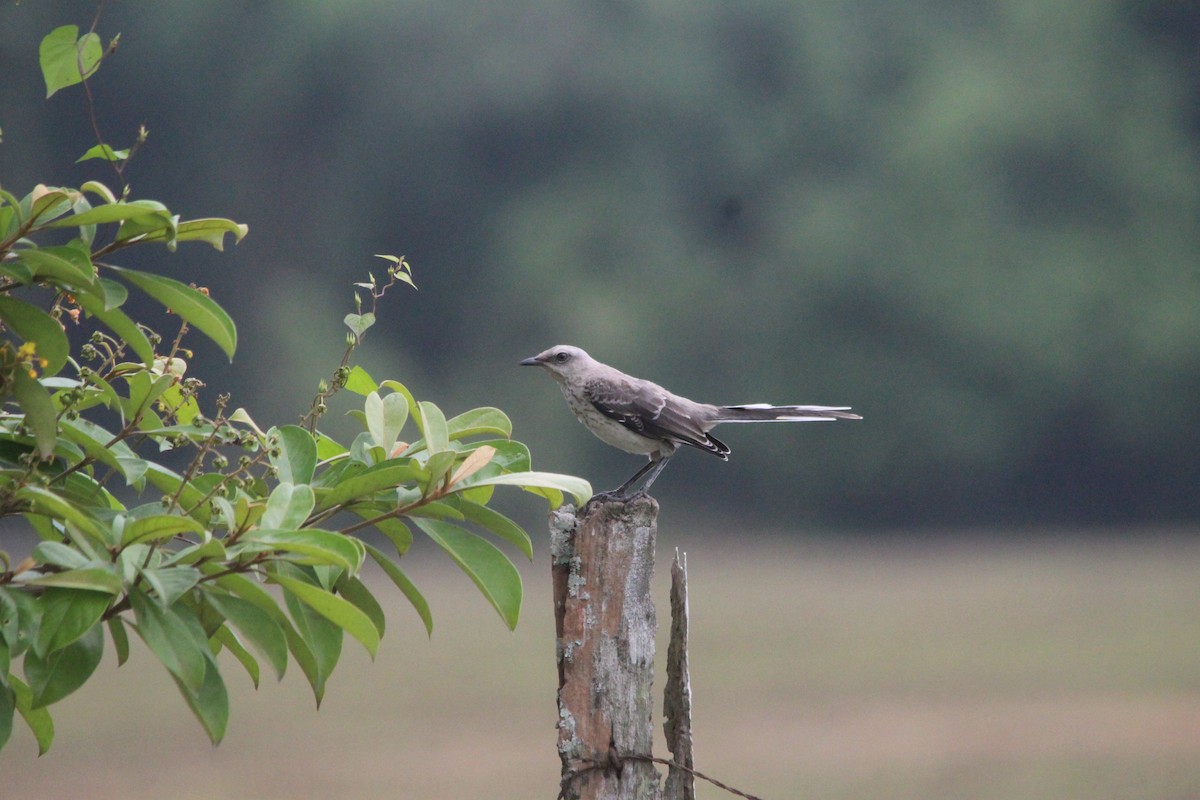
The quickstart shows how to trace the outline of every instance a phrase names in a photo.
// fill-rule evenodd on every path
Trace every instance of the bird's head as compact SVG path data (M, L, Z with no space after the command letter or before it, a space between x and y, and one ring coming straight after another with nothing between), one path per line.
M558 382L563 382L572 376L578 374L593 362L589 355L580 348L568 345L558 345L544 351L536 356L522 360L519 364L523 366L533 366L542 367Z

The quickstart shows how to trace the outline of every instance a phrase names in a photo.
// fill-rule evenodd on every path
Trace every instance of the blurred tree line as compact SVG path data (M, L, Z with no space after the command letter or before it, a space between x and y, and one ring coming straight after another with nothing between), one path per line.
M121 50L94 85L105 134L124 147L144 121L151 137L130 171L139 196L171 195L184 214L218 213L249 222L252 233L232 255L193 258L206 285L241 324L241 373L214 354L204 369L271 416L286 420L338 356L344 293L376 252L405 253L422 290L383 320L364 357L367 367L402 377L413 390L445 398L450 414L485 402L506 408L543 469L584 474L600 489L620 482L640 464L589 439L545 380L515 368L516 360L562 342L686 395L715 402L798 402L852 405L867 418L859 424L740 428L727 437L736 452L727 466L697 454L674 463L655 490L669 507L753 523L848 526L1186 523L1200 520L1200 403L1200 5L1160 0L675 3L625 2L479 4L460 1L122 2L106 6L99 32L121 35ZM21 194L35 175L75 184L103 167L66 161L92 144L77 103L42 99L35 43L57 24L91 25L94 2L8 3L0 11L0 184ZM389 347L388 328L407 344Z

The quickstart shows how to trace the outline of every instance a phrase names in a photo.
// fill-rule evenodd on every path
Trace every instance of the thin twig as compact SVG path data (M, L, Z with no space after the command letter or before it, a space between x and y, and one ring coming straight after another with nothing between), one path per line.
M327 401L343 388L349 373L349 363L354 350L362 344L365 334L365 330L361 333L353 333L348 339L346 348L342 358L331 379L327 385L323 383L311 404L308 413L301 418L300 425L312 433L316 433L316 427L320 417L325 413ZM372 273L370 286L357 284L368 289L371 299L371 308L369 313L376 314L379 301L386 294L387 290L398 282L397 273L407 267L406 263L402 257L395 266L388 269L389 280L381 287L377 287ZM357 307L355 313L361 313L361 307ZM356 305L359 305L356 292Z
M77 64L86 100L89 121L98 144L103 146L105 141L98 122L93 95L89 83L89 76L84 74L82 59L82 49L77 54ZM123 175L123 168L117 164L116 160L105 158L113 170L123 192L128 188ZM98 0L96 11L88 35L95 34L104 6L105 0Z

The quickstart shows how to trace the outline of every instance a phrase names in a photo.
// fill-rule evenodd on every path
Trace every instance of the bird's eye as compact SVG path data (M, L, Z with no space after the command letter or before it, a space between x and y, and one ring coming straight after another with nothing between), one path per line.
M565 352L560 352L555 355L555 361L559 363L565 363L569 358L569 354Z

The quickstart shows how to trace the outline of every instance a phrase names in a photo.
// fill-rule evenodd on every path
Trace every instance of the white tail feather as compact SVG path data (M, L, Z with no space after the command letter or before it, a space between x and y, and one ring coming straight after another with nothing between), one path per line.
M805 406L777 406L769 404L748 404L723 407L725 414L720 417L720 422L788 422L831 421L838 418L851 419L859 419L859 415L848 413L851 407Z

